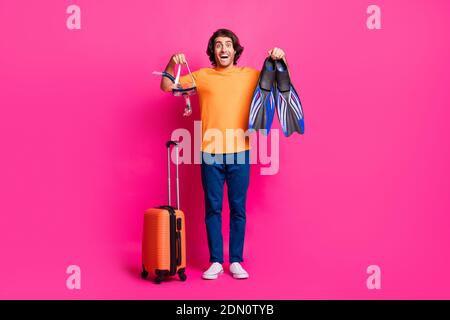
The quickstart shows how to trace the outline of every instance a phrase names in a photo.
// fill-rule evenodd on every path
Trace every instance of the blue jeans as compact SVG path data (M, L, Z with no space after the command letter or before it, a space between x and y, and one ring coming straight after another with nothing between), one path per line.
M224 182L227 182L230 213L230 226L229 259L230 263L243 261L243 253L246 219L246 197L249 184L250 169L249 158L249 151L244 151L239 153L225 154L214 154L202 153L201 174L205 200L205 219L210 257L210 262L224 263L223 252L222 221L222 207L224 186Z

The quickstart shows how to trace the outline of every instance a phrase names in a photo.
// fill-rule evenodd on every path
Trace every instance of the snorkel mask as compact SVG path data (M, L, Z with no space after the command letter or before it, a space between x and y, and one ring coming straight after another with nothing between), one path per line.
M186 64L187 68L192 80L192 85L187 88L183 88L179 82L180 75L181 71L181 66L179 63L177 73L176 79L170 74L166 72L154 72L152 74L161 75L170 79L173 83L172 94L175 96L182 96L185 98L186 106L184 110L183 116L191 116L192 112L191 104L189 96L196 94L196 85L195 80L191 72L187 63Z

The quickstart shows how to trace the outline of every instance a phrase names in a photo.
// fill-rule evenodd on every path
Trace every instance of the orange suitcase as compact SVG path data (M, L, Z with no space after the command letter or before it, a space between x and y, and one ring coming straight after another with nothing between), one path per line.
M152 208L145 211L144 216L142 244L142 271L141 275L144 279L148 277L149 273L155 275L155 283L160 284L166 276L171 276L178 274L180 280L185 282L186 278L185 270L186 266L185 227L185 220L184 213L179 208L178 155L178 142L169 140L166 144L168 157L168 205ZM176 176L177 208L171 207L170 167L170 147L174 144L176 151Z

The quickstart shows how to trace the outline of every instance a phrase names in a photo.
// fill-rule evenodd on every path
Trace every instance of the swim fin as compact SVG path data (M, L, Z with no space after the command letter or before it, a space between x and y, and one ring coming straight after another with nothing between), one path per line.
M300 134L304 134L304 116L300 99L296 91L291 82L287 66L283 60L275 60L276 71L276 97L277 113L283 132L286 137L289 137L292 133L297 132Z
M275 63L274 60L269 57L265 59L260 75L256 89L255 89L250 107L249 122L249 131L264 129L261 133L265 134L269 134L272 124L275 112L275 108L274 83L276 75Z

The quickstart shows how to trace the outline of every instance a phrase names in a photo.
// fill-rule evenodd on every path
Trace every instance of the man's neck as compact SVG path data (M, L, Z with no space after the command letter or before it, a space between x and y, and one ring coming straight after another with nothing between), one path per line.
M226 67L222 67L216 66L215 69L217 71L228 71L233 69L236 67L232 64Z

